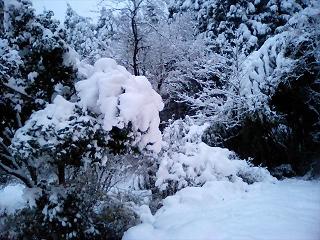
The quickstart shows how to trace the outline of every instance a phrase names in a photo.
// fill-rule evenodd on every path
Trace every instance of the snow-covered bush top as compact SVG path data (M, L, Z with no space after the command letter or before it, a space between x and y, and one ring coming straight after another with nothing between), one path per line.
M103 127L106 131L110 131L113 127L117 127L121 129L127 126L131 125L134 134L134 138L139 148L159 152L161 148L161 144L162 140L161 133L158 127L160 122L159 113L164 107L161 97L153 90L149 81L144 76L133 76L123 67L118 65L114 60L107 58L102 58L95 63L94 66L86 65L87 71L87 79L79 82L76 85L81 105L96 113L101 115L103 119Z
M201 138L209 124L197 125L190 117L183 120L178 120L172 123L164 130L163 137L164 142L163 151L159 161L159 167L157 174L156 186L161 190L175 191L188 186L200 186L207 182L216 180L245 181L249 183L273 180L273 178L266 169L258 167L254 167L248 162L240 159L231 151L225 148L215 147L211 147L204 143Z

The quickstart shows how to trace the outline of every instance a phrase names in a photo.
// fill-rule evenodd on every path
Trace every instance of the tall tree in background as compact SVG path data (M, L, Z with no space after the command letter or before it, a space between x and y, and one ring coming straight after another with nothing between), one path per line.
M121 49L122 59L132 59L125 65L129 65L135 75L140 75L141 69L141 53L144 48L146 48L145 43L145 32L143 28L145 27L142 10L146 1L144 0L130 0L124 2L125 6L120 9L115 9L112 11L118 11L118 16L116 20L117 24L116 39L119 43L117 47Z
M90 18L86 18L79 15L75 12L68 3L67 8L66 15L64 23L64 26L66 30L66 41L81 57L85 61L89 63L94 63L97 58L99 58L98 54L100 50L96 32L96 26L92 23Z

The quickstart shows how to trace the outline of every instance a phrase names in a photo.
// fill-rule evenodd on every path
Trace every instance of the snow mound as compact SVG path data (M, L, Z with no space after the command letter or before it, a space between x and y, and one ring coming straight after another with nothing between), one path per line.
M193 148L188 149L187 153L174 153L170 155L165 154L161 161L157 175L156 187L158 185L162 191L168 186L168 182L175 181L178 185L178 189L188 186L200 186L206 182L211 181L227 179L231 181L235 181L243 179L251 183L257 181L275 180L266 169L251 166L248 162L235 158L234 153L225 148L215 147L210 147L204 143L194 144Z
M149 81L144 76L133 76L123 67L118 65L114 60L107 58L102 58L95 63L94 66L82 65L83 71L81 68L79 71L87 75L87 79L77 82L76 87L80 99L80 103L85 107L103 116L103 126L106 131L110 131L113 127L117 127L121 129L125 127L131 126L137 140L138 147L156 152L160 152L162 139L160 131L158 127L160 122L159 113L164 107L161 97L153 90Z
M124 235L123 240L154 239L154 240L173 239L178 240L205 239L226 240L231 239L236 240L241 239L270 240L268 239L315 240L319 239L320 233L320 181L305 181L294 179L272 183L263 182L250 185L240 182L232 183L228 181L207 182L203 187L189 187L182 190L173 196L167 197L163 203L163 207L158 210L153 217L146 206L142 206L139 213L143 223L128 230Z

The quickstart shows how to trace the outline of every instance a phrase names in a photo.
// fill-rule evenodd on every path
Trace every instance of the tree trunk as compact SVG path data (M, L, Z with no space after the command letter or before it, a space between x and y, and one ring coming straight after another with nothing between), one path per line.
M58 177L59 185L63 185L65 182L65 167L63 163L61 164L59 164L58 167Z
M136 11L134 11L134 15L132 17L131 21L133 36L133 67L134 75L138 76L139 74L138 61L139 43L137 27L136 20Z
M133 9L131 17L131 25L133 36L133 69L134 75L138 76L140 74L139 71L138 61L139 45L139 41L140 41L138 33L137 21L136 20L139 8L139 7L137 4L136 0L134 0L132 1L133 5Z

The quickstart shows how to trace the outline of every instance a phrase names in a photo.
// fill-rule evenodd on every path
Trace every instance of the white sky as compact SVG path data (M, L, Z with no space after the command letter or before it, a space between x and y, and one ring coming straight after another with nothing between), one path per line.
M64 18L67 6L68 2L72 7L78 14L86 17L90 17L94 20L95 20L98 14L94 12L99 10L98 3L102 0L31 0L35 9L37 13L41 13L44 9L48 10L52 10L55 14L55 18L56 18L62 22L64 21ZM110 0L106 0L107 3Z

